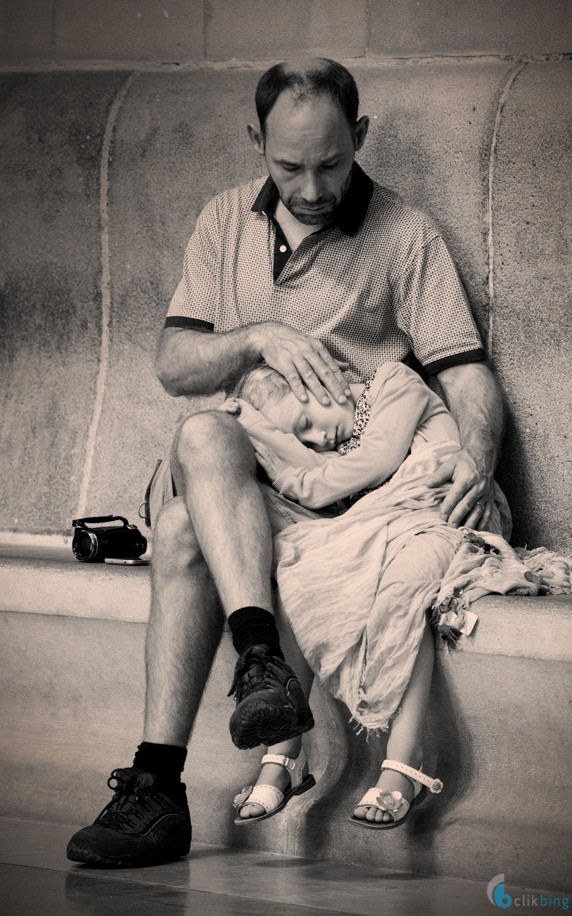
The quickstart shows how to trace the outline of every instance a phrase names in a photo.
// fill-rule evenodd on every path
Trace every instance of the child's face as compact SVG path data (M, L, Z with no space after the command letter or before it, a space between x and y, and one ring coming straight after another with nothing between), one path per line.
M333 450L341 443L351 438L354 421L354 404L348 400L344 405L333 401L326 407L309 391L307 403L301 403L291 391L277 402L268 402L261 412L283 431L292 433L304 444L319 452Z

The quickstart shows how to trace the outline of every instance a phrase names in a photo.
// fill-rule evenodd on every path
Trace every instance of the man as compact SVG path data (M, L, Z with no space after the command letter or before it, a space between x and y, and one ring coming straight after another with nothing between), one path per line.
M342 403L351 395L339 364L346 363L355 380L366 379L385 359L407 360L413 353L429 374L436 374L461 432L463 452L434 476L434 485L453 480L442 510L449 523L486 527L491 510L493 477L502 427L502 403L451 258L434 227L390 192L374 184L353 161L366 139L369 119L358 116L358 91L348 70L331 60L275 65L261 77L256 94L258 124L248 128L252 144L264 159L270 177L222 194L203 209L187 249L183 278L171 303L157 356L158 377L173 396L215 393L261 359L281 373L302 402L310 390L327 405L332 397ZM178 430L170 457L153 483L152 512L154 528L152 603L146 646L147 690L144 737L130 769L114 771L116 795L94 824L75 835L67 848L70 859L112 866L153 864L188 852L191 832L184 788L180 782L190 733L226 617L239 655L233 687L238 703L230 723L233 739L240 748L275 743L302 733L314 724L295 675L283 662L274 620L271 587L272 533L310 512L279 497L259 482L253 450L237 419L218 410L190 416Z

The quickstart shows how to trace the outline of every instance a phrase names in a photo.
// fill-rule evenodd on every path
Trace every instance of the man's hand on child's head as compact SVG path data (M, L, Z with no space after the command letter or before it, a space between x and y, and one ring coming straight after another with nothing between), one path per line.
M304 403L308 401L308 390L324 405L328 405L332 399L341 404L346 403L351 396L351 390L339 364L318 339L278 322L266 322L252 326L251 331L256 349L267 364L278 371L286 380L297 398Z

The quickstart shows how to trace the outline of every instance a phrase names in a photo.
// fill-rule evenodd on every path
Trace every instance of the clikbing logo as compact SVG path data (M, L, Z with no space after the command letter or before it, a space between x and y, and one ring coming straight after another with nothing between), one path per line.
M537 908L558 908L567 911L570 905L570 898L566 896L552 897L544 894L526 893L512 897L505 889L505 874L498 874L490 880L487 886L487 896L491 904L499 908L506 909L513 907L520 908L524 907Z
M509 908L513 902L512 896L505 892L505 879L504 874L498 874L489 881L487 888L487 896L490 902L494 905L501 908Z

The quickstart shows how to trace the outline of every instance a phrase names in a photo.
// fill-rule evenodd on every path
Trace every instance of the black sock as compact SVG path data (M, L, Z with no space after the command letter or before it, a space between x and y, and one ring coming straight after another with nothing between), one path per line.
M240 609L229 615L228 621L236 651L241 655L248 649L255 645L267 645L270 654L284 659L279 640L279 636L274 617L271 613L261 608L249 606Z
M157 777L158 788L173 799L180 794L181 776L184 767L188 749L176 746L143 742L138 746L133 763L133 767L152 773Z

